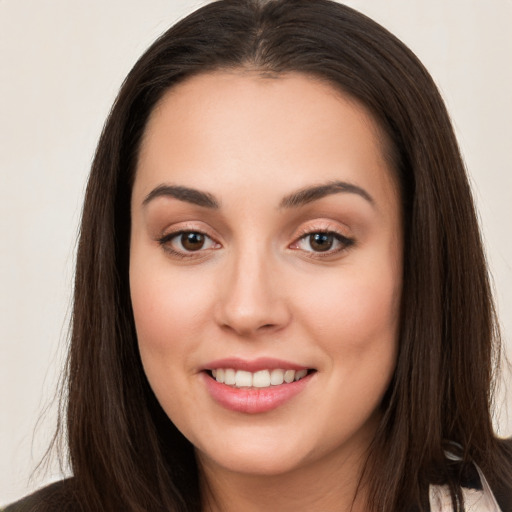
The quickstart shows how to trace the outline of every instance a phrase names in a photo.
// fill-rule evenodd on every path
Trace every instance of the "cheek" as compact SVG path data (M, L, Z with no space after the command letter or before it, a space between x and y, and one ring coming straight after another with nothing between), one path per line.
M335 343L333 348L347 346L361 347L384 338L396 339L400 300L400 288L398 279L392 274L375 272L359 272L348 269L344 269L339 279L331 275L309 287L312 291L302 297L301 303L303 304L301 316L306 319L313 333L317 333L318 338Z
M346 411L351 410L353 424L361 422L377 408L388 386L396 364L401 288L401 272L398 258L383 259L382 254L380 259L359 260L358 265L341 267L336 276L331 275L309 287L312 291L303 301L302 316L310 338L314 339L328 357L327 369L328 381L326 385L327 394L332 397L335 405L324 412L337 418L339 426L347 424Z
M327 356L325 394L330 399L316 406L319 414L332 419L332 427L325 443L337 441L340 429L347 432L355 431L369 419L378 408L394 372L396 361L401 287L399 274L387 268L374 266L375 270L359 271L347 269L339 279L328 279L303 301L302 316L310 338L314 340Z
M133 258L130 269L130 283L132 304L140 354L145 373L156 396L169 417L179 424L194 424L195 409L189 407L194 401L193 389L189 384L189 378L193 376L196 370L193 363L194 355L199 352L201 335L204 329L205 312L208 308L206 288L195 286L197 279L191 279L179 273L170 272L168 265L156 265L148 258L139 265L140 260Z
M208 297L211 294L206 282L195 273L172 272L168 265L162 265L152 264L151 259L134 258L130 267L130 284L132 304L139 346L143 359L147 359L147 355L161 356L170 352L178 357L186 348L188 352L193 351L199 339L199 334L204 328L205 313L210 307Z

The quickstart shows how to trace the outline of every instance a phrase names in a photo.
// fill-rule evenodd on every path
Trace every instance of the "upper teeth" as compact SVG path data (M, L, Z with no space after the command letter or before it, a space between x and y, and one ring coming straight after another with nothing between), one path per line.
M218 368L212 370L212 375L218 382L237 387L254 387L261 388L268 387L272 385L280 385L284 383L290 383L299 380L307 375L307 370L285 370L281 369L265 370L261 370L253 373L248 371L240 370Z

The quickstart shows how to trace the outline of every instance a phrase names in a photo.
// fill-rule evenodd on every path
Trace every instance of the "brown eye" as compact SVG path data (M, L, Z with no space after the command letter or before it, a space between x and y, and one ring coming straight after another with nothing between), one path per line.
M318 252L322 252L330 250L334 244L335 240L334 234L330 233L314 233L309 236L309 244L312 250Z
M168 253L175 256L191 256L195 253L201 253L210 249L216 249L220 247L211 237L199 231L178 231L180 232L171 233L164 236L158 240L163 249Z
M307 253L319 253L317 254L323 253L326 255L334 255L341 252L354 244L355 240L344 236L337 232L333 231L313 231L302 236L290 247L294 249L298 249Z
M180 241L183 248L188 251L196 251L202 249L205 244L205 237L202 233L194 232L183 232L180 237Z

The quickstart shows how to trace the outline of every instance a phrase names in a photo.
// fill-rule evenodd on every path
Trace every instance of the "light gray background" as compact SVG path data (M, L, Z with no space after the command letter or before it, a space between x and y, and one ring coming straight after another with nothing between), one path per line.
M8 502L60 475L56 468L29 481L30 473L43 452L53 427L55 407L50 407L33 437L35 425L53 395L64 355L71 292L75 242L86 176L101 127L124 76L147 46L172 23L206 2L193 0L0 0L0 313L0 504ZM512 353L512 193L512 34L512 0L354 0L346 2L385 25L413 49L431 72L447 101L470 173L479 208L506 342ZM502 412L496 423L501 435L512 435L512 419ZM501 394L500 403L512 402L510 393L507 399Z

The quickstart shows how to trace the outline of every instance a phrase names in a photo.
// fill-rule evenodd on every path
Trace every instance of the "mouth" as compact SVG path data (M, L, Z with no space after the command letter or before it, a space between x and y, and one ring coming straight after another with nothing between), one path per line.
M252 360L241 359L234 357L212 361L202 368L201 372L205 386L213 400L224 408L238 413L257 414L269 412L293 400L313 385L317 369L307 367L303 365L288 361L264 357Z
M279 386L299 381L317 371L313 369L304 368L298 369L287 369L281 368L263 369L253 372L231 368L214 368L205 371L209 376L217 382L234 388L243 389L249 389L253 388L258 389L270 388L274 386Z

